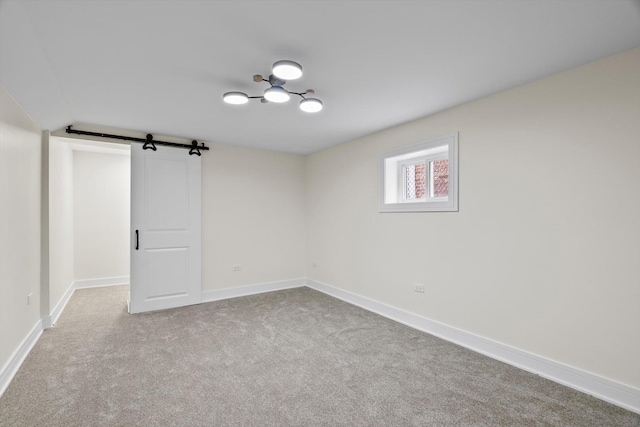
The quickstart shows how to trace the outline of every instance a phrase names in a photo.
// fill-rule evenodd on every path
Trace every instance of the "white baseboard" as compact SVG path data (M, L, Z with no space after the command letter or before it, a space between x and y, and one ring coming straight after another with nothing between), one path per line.
M21 343L0 371L0 397L4 393L25 359L43 332L42 321L38 320L38 321L29 333Z
M79 289L97 287L110 286L126 284L129 284L130 276L120 276L118 277L101 278L91 279L75 280L74 285L75 289Z
M202 302L209 302L238 297L306 286L408 326L441 338L493 358L585 393L634 412L640 413L640 389L623 384L492 340L397 308L314 280L301 278L237 287L202 291ZM44 324L57 320L75 289L128 283L128 276L119 278L95 279L76 281L71 285L48 319L40 319L0 372L0 397L6 389L22 363L42 333Z
M226 299L256 294L305 286L306 279L302 278L293 279L236 287L203 291L202 294L202 303L211 302Z
M53 310L48 318L43 318L43 326L45 330L54 326L72 295L75 289L75 282L72 282L67 289L58 303Z
M306 285L311 288L342 300L413 328L433 335L540 376L634 412L640 413L640 389L636 388L548 359L489 339L382 303L311 279L306 279Z
M51 316L46 316L41 319L43 331L44 330L54 327L53 326L53 324Z

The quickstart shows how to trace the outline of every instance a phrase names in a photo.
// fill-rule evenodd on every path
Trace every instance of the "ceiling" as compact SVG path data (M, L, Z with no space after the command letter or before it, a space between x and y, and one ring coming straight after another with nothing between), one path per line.
M0 82L42 129L56 130L76 121L194 139L304 154L311 153L640 45L640 1L449 1L117 1L5 0L0 5ZM253 74L269 75L272 62L285 58L302 63L305 73L300 80L288 82L287 89L300 92L312 87L326 108L318 114L300 112L295 101L284 104L261 104L257 99L241 107L223 104L222 94L233 89L260 96L268 84L252 82Z

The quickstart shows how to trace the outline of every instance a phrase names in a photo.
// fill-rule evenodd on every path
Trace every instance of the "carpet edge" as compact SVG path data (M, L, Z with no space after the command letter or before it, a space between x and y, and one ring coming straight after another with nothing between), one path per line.
M306 279L306 286L313 289L418 330L425 332L484 355L524 370L636 413L640 414L640 389L534 354L448 325L336 287L313 279Z
M234 287L202 291L202 298L201 303L205 303L210 302L233 298L258 294L262 293L301 287L304 287L307 279L303 278L294 278L296 279L291 279Z

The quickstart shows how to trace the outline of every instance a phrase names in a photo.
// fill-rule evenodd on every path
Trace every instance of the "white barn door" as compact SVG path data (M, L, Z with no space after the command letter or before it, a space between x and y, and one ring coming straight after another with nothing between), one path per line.
M197 155L190 155L187 149L159 146L156 151L149 149L143 150L143 144L131 143L131 225L132 237L130 279L130 314L200 303L201 299L201 158Z

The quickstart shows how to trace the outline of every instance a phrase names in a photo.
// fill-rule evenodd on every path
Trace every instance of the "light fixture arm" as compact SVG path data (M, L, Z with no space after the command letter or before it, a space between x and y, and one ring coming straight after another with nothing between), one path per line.
M271 87L279 87L288 93L292 95L297 95L304 99L308 99L304 95L310 94L314 94L316 92L312 89L308 89L304 92L295 92L287 90L283 87L286 81L270 75L270 79L265 79L260 75L254 75L254 82L265 82L269 83ZM264 98L264 95L260 96L247 96L248 99L265 99L265 102L269 102Z
M272 75L271 74L269 79L262 78L262 75L254 75L254 82L265 82L269 83L271 87L278 86L283 88L287 93L300 96L301 98L306 99L304 95L309 94L313 94L316 92L312 89L308 89L307 91L301 93L297 92L289 91L282 86L287 83L285 79L280 79ZM264 98L264 96L252 96L247 98L253 99Z
M295 92L288 92L291 94L297 95L304 99L308 99L303 95L312 94L313 94L316 92L312 89L308 89L307 91L301 93Z
M297 92L289 91L283 87L279 86L288 93L292 95L297 95L301 97L303 99L307 99L304 95L310 94L314 94L316 92L312 89L308 89L307 91L301 93ZM248 96L249 99L264 99L264 96ZM269 81L265 79L262 80L269 83ZM271 87L274 87L276 85L271 84Z

